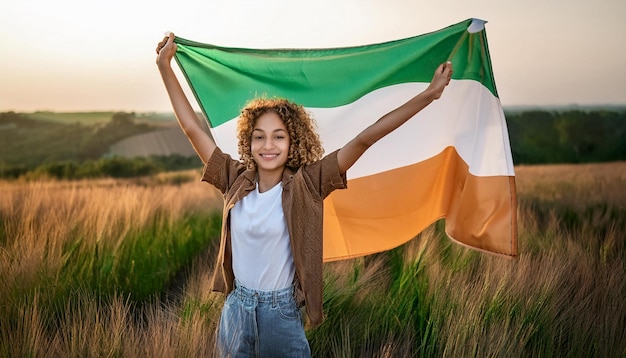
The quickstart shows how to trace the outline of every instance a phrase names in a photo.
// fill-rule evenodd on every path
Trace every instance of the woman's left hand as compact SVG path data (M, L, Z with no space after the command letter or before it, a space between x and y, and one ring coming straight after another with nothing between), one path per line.
M449 83L453 72L452 63L449 61L440 65L436 70L432 80L426 91L431 93L433 99L435 100L440 98L445 88Z

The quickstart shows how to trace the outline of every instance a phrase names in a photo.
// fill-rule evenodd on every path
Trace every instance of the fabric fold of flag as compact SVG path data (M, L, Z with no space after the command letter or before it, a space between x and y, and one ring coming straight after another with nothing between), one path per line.
M348 172L348 189L334 192L325 201L324 226L324 260L329 261L356 257L391 249L407 242L435 221L445 218L446 234L455 241L472 248L509 257L517 257L516 199L514 170L505 118L496 88L483 20L469 19L437 31L396 41L353 47L318 49L251 49L222 47L176 38L178 48L175 58L210 125L213 137L222 150L237 158L236 121L242 107L252 98L260 96L287 98L306 107L317 121L320 137L327 153L340 148L362 130L427 87L437 66L447 60L452 61L454 70L452 81L442 96L401 127L372 146Z

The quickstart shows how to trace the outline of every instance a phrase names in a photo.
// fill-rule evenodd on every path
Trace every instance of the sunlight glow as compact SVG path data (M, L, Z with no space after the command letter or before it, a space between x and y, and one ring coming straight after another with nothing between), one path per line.
M170 107L154 62L156 44L168 30L188 39L225 46L264 48L281 47L333 47L359 45L398 39L433 31L472 17L488 20L486 27L497 84L503 105L620 104L626 103L626 69L621 61L626 55L626 47L617 45L614 38L626 33L626 23L619 18L626 10L626 1L608 0L595 3L579 0L569 2L565 8L561 3L532 0L524 2L506 2L453 0L444 4L404 0L376 1L372 0L308 1L266 0L203 1L184 0L176 2L136 0L83 1L75 0L5 0L0 3L0 111L14 110L19 111L52 110L64 111L101 110L169 111Z

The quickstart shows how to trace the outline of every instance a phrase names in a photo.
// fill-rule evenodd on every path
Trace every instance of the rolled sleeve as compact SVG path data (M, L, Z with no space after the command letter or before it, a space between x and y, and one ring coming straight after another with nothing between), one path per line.
M336 150L323 158L321 161L321 194L322 198L326 197L333 191L337 189L343 189L347 188L347 177L345 173L341 174L339 167L337 155L339 150Z
M232 159L230 155L223 153L218 146L214 151L209 160L205 164L201 180L209 183L213 185L223 193L224 193L229 189L233 182L245 169L242 163L239 162Z

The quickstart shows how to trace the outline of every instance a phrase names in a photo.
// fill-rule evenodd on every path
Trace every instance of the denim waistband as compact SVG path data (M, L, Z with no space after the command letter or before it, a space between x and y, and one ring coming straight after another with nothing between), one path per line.
M252 289L243 286L240 282L235 279L234 284L235 285L234 292L239 298L243 299L248 298L252 298L259 302L274 302L281 299L294 297L294 285L289 287L273 291L267 291Z

